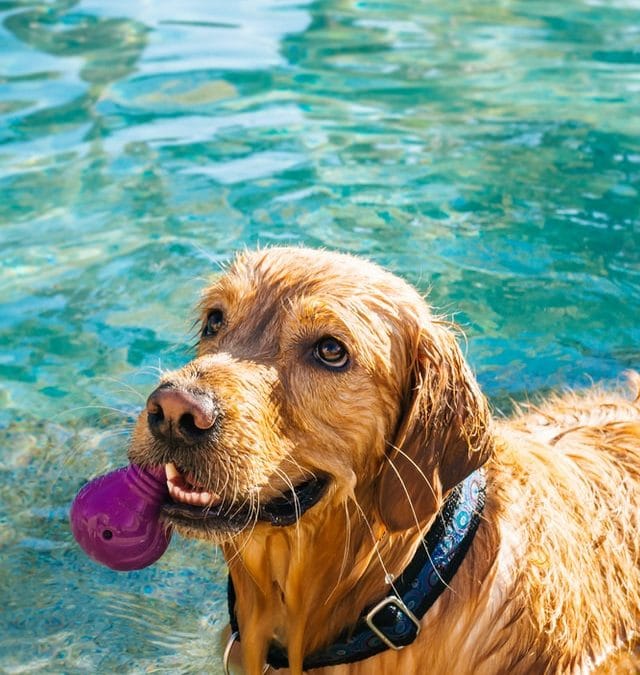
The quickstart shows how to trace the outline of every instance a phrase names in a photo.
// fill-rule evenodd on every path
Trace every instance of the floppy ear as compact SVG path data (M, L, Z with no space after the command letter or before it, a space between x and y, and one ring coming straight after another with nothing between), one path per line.
M430 524L451 489L488 459L493 448L493 442L489 428L490 418L487 404L451 332L441 323L430 320L428 326L419 330L410 347L411 364L406 402L397 430L396 437L389 450L386 465L381 473L378 496L378 508L381 519L390 531L401 531L419 525L423 527Z

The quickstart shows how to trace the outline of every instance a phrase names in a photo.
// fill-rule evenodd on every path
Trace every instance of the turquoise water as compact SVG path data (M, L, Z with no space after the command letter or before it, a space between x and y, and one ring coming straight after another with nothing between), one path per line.
M593 379L615 380L625 368L640 368L640 1L632 0L374 2L254 0L236 3L102 0L0 1L0 557L0 672L219 672L217 632L225 620L223 564L220 555L203 545L177 539L157 566L123 575L92 565L75 547L67 526L67 505L85 479L124 463L127 431L161 368L177 366L189 358L194 301L206 278L239 247L280 243L302 243L351 251L371 257L414 282L467 330L469 360L496 408L556 388L581 386Z

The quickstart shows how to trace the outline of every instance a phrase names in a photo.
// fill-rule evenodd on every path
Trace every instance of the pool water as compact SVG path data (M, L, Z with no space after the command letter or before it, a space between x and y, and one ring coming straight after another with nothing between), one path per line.
M193 309L199 288L235 250L248 246L293 243L351 251L376 260L430 293L431 302L463 326L468 336L467 354L496 410L508 410L510 402L597 380L615 381L626 368L640 368L640 2L636 0L487 0L453 1L249 0L235 3L102 0L0 1L0 497L0 671L9 673L220 672L218 634L225 621L225 572L221 554L204 545L175 538L167 554L152 568L124 575L91 564L74 543L67 524L68 505L83 481L126 462L127 434L159 371L183 364L191 354Z

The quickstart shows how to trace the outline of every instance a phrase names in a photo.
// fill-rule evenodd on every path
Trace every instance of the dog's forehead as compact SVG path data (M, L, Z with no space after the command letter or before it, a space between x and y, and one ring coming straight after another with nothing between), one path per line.
M389 302L407 302L407 296L415 296L415 291L402 280L373 263L347 254L304 248L282 247L244 253L237 256L227 272L219 281L217 290L222 290L234 300L257 299L263 302L274 301L280 304L311 296L335 301L373 298L375 305L381 296Z

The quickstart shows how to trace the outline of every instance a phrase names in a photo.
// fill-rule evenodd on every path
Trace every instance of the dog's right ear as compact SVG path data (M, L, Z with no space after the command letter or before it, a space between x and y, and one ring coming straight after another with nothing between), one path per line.
M489 458L493 448L488 406L450 330L437 321L430 321L427 327L421 328L409 346L409 352L412 360L405 404L394 440L390 446L380 478L378 497L378 512L388 530L397 532L418 526L427 527L440 509L448 492Z

